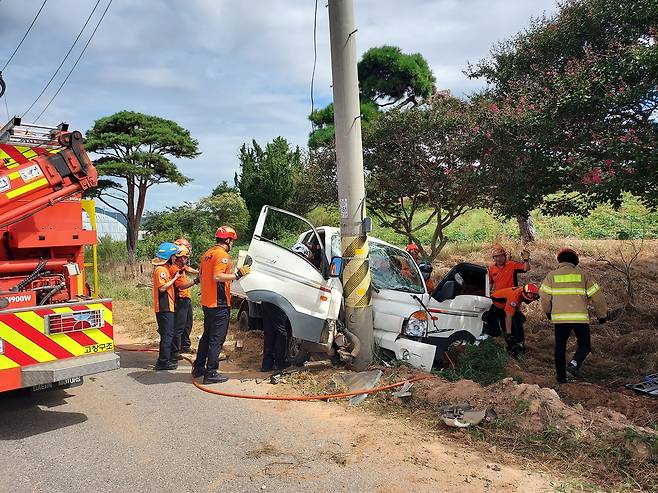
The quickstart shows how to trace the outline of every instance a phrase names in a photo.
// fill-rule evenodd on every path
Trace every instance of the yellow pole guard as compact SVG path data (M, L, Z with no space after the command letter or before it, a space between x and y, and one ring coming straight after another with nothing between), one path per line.
M98 268L97 247L96 243L92 245L92 260L91 265L93 268L93 293L94 297L99 297L99 285ZM95 200L83 199L81 203L83 210L88 214L92 230L96 231L97 227L95 208Z

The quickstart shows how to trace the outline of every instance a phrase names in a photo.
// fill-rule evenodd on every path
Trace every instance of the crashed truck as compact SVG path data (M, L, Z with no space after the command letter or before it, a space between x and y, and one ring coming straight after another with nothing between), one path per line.
M340 277L341 243L339 228L326 226L316 227L303 217L271 206L263 206L248 251L239 252L238 266L249 265L252 272L233 285L233 306L238 308L238 323L242 329L259 328L261 322L259 304L263 302L274 303L286 313L290 327L288 357L293 364L301 365L315 354L348 360L360 344L347 329L343 316L343 288ZM382 351L419 369L430 371L435 364L440 363L447 348L457 341L472 342L482 334L487 312L491 305L488 274L485 267L468 263L460 263L441 279L432 293L428 292L417 265L406 251L373 237L369 237L369 259L372 281L372 298L375 343ZM290 249L296 243L310 244L315 253L314 260L306 259Z

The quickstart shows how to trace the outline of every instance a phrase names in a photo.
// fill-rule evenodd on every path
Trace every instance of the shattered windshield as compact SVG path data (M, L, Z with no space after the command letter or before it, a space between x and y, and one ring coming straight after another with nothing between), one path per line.
M378 289L394 290L420 294L425 293L425 285L412 258L405 251L386 245L369 241L369 255L372 283ZM332 239L332 256L340 256L340 238L337 234Z

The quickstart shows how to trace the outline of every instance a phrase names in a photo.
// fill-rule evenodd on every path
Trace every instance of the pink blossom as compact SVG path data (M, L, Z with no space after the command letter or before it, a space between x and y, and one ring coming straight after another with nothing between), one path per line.
M592 184L597 185L601 183L602 179L601 168L596 167L592 169L585 174L582 179L582 183L586 185L590 185Z
M498 113L500 111L496 103L492 103L490 106L490 109L496 113Z

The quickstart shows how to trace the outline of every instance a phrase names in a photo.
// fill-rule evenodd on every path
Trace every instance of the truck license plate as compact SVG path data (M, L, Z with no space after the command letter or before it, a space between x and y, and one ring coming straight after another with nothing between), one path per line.
M84 377L80 376L51 383L48 383L37 385L31 387L32 392L44 391L51 390L66 389L79 386L83 384L83 378Z

